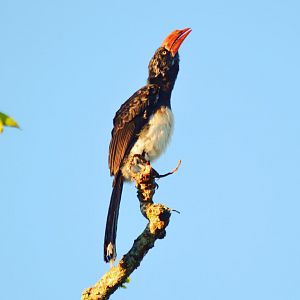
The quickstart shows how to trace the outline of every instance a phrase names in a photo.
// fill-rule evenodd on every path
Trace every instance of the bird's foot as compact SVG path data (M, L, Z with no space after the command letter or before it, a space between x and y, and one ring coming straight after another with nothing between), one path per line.
M131 157L130 162L130 170L133 176L131 177L133 178L138 174L144 171L147 165L151 164L150 163L142 154L135 154Z

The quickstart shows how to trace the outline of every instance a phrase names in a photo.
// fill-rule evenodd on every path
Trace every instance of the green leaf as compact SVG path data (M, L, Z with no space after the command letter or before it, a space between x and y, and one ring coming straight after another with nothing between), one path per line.
M125 281L125 283L120 286L121 288L125 289L128 287L124 284L126 283L126 284L130 283L131 280L129 276Z
M0 133L4 132L3 131L3 126L13 127L20 128L17 122L12 118L3 113L0 112Z
M129 276L125 281L126 283L130 283L131 280Z

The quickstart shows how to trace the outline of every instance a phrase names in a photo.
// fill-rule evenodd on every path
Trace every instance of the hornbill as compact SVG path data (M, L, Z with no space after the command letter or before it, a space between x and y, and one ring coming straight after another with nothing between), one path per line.
M114 175L113 186L107 218L104 242L104 260L113 262L116 257L116 238L118 217L123 184L123 182L131 179L132 162L135 155L141 155L146 161L151 161L159 156L165 149L172 133L173 125L173 117L170 100L172 91L176 80L179 69L179 57L178 50L184 40L191 31L190 27L182 30L176 30L166 37L162 44L157 50L151 60L148 67L149 73L147 84L132 95L120 108L116 113L113 122L113 127L109 149L109 156L108 160L111 177Z

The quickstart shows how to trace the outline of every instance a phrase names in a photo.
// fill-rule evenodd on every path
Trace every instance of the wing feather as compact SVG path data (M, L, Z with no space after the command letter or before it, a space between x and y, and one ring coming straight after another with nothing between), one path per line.
M159 94L159 87L154 84L148 84L132 95L120 108L117 112L113 121L114 127L112 131L112 136L109 148L109 157L108 161L111 175L116 175L120 168L125 157L133 146L137 139L138 135L142 128L147 122L157 103Z

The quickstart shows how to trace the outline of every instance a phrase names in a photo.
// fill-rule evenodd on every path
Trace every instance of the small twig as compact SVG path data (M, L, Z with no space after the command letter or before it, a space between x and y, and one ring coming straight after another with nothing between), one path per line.
M171 175L178 171L178 170L180 166L182 161L180 159L176 167L176 168L169 172L165 174L159 175L161 174L157 174L157 177L155 178L159 178L157 179L161 178Z

